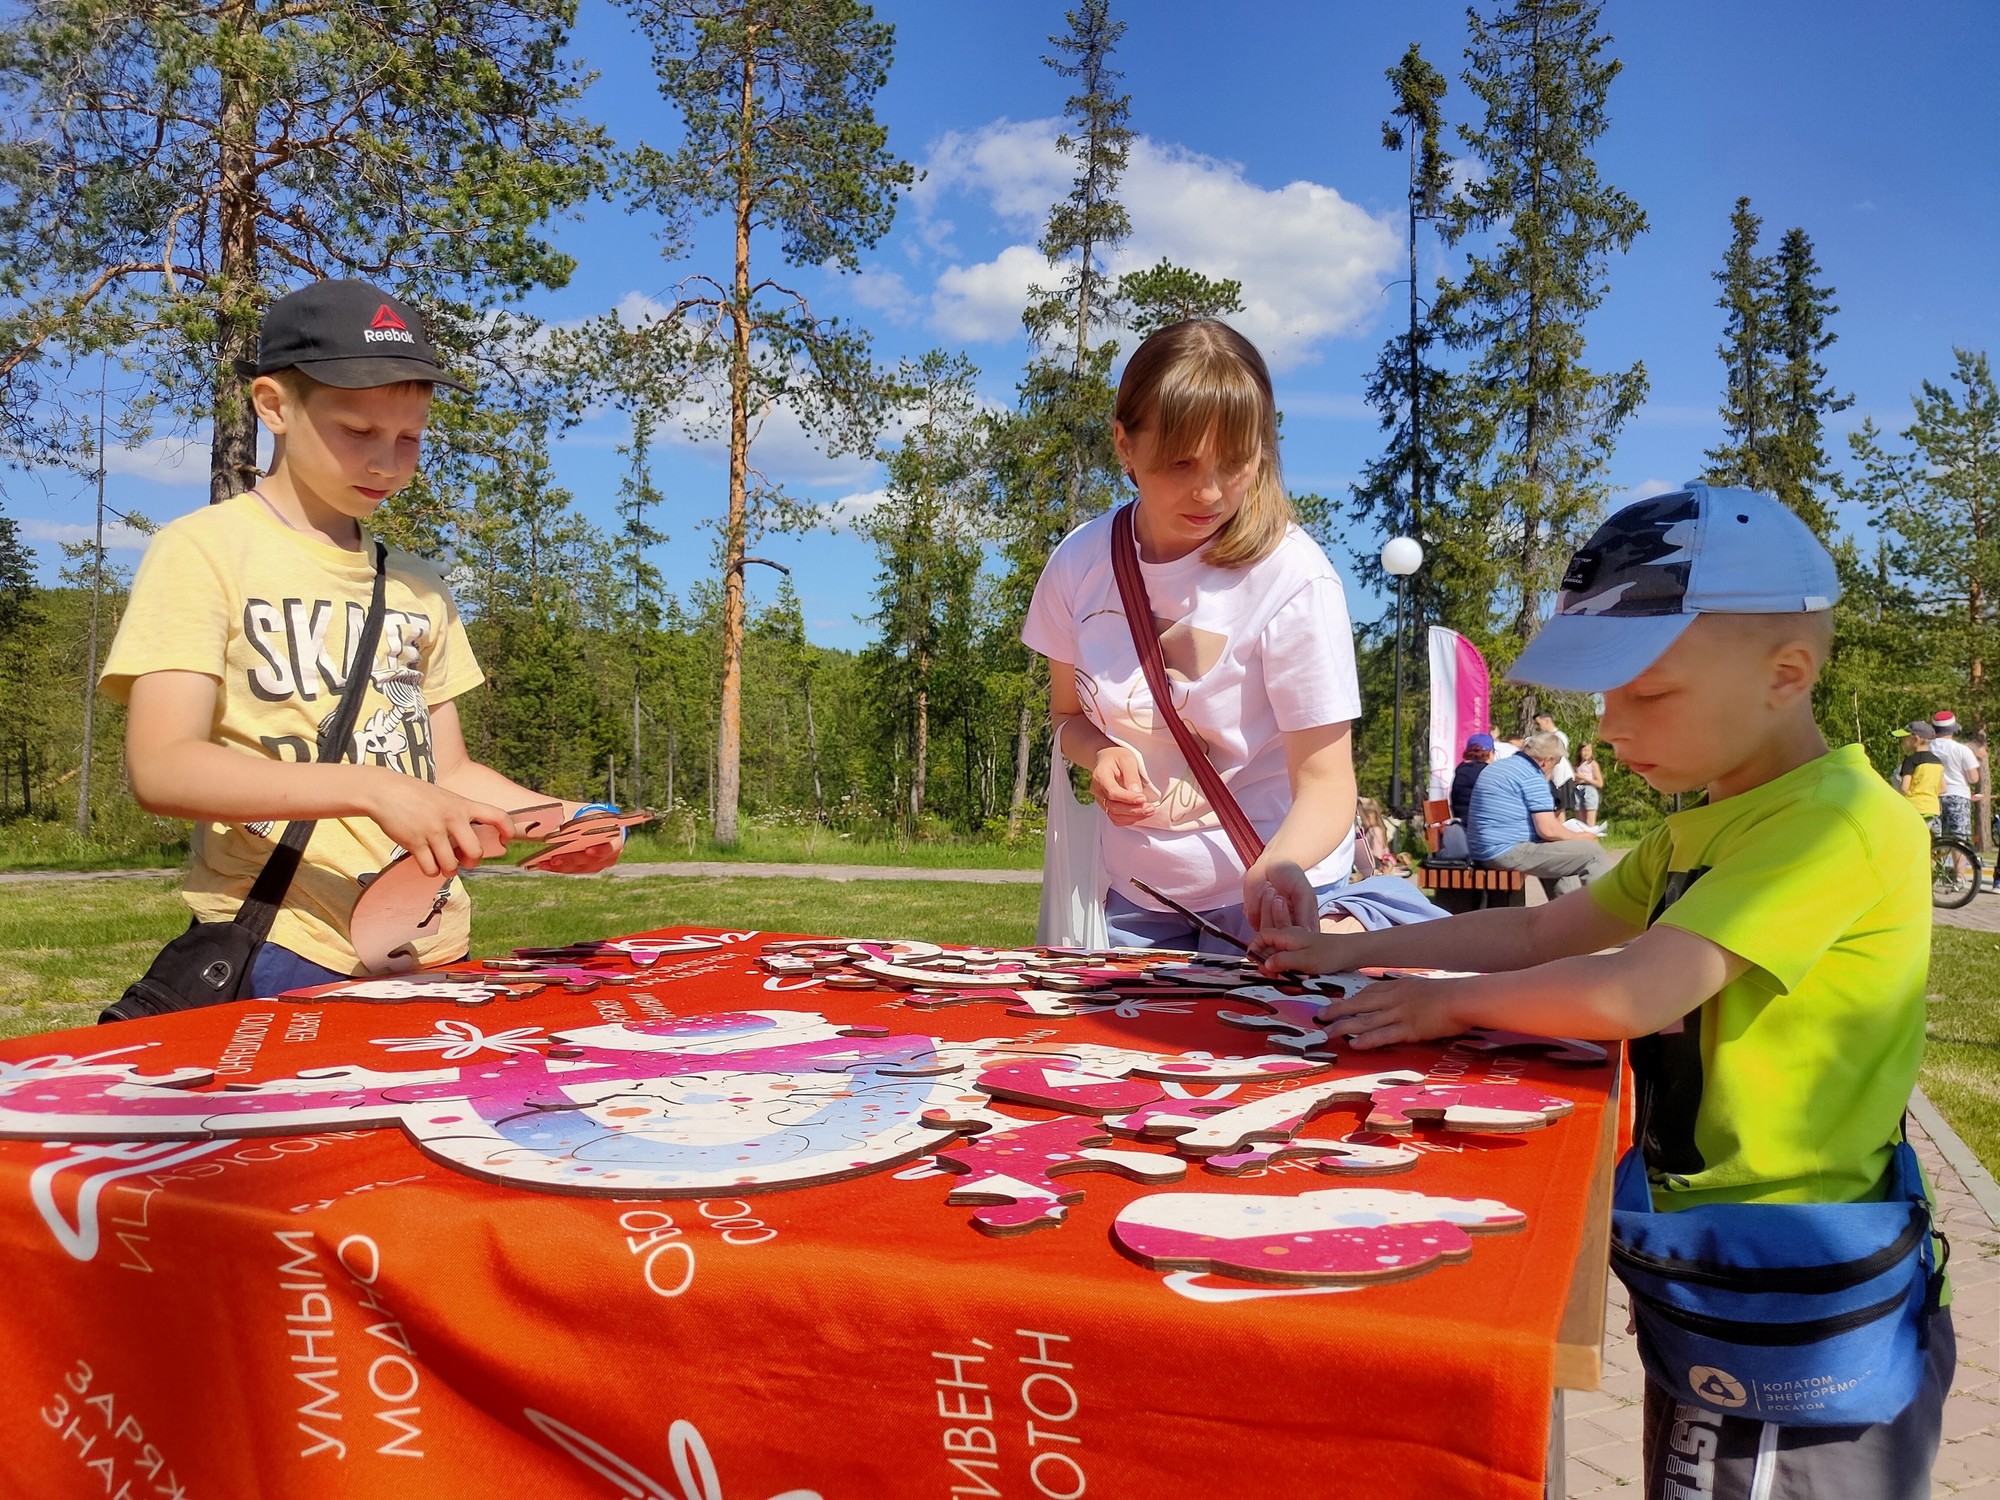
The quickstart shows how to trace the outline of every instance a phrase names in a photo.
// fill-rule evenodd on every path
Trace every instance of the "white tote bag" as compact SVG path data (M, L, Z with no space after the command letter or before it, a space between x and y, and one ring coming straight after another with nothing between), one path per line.
M1074 794L1060 747L1052 749L1048 791L1044 866L1037 943L1044 946L1100 949L1109 945L1104 898L1109 883L1102 861L1100 829L1103 815L1095 803L1079 803Z

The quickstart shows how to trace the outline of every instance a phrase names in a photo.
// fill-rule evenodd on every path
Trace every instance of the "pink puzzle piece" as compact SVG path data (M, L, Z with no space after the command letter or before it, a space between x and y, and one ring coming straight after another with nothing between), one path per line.
M1288 1141L1256 1143L1242 1151L1210 1156L1202 1159L1206 1171L1232 1176L1288 1160L1312 1159L1318 1172L1345 1175L1377 1175L1407 1171L1416 1165L1420 1154L1412 1148L1375 1146L1347 1140L1294 1139Z
M1518 1230L1526 1216L1497 1200L1440 1198L1414 1192L1374 1188L1331 1188L1290 1196L1233 1194L1153 1194L1139 1197L1118 1213L1113 1236L1122 1250L1153 1269L1206 1271L1250 1281L1297 1285L1364 1284L1418 1275L1441 1262L1463 1260L1471 1254L1471 1234Z
M938 1165L967 1179L950 1191L947 1203L981 1205L971 1220L974 1227L991 1236L1010 1236L1063 1222L1069 1205L1083 1198L1082 1189L1064 1189L1053 1180L1056 1176L1098 1170L1153 1184L1178 1181L1185 1175L1186 1162L1147 1152L1108 1149L1111 1139L1100 1121L1070 1117L1030 1122L978 1108L927 1110L923 1121L928 1125L984 1126L984 1133L934 1156Z
M1389 1134L1408 1134L1416 1120L1440 1120L1446 1129L1511 1133L1538 1129L1572 1112L1574 1102L1515 1084L1478 1084L1386 1088L1375 1091L1364 1129Z
M1072 1114L1100 1116L1128 1111L1159 1100L1163 1092L1157 1083L1093 1072L1058 1061L1021 1060L986 1069L974 1080L974 1087L997 1098Z

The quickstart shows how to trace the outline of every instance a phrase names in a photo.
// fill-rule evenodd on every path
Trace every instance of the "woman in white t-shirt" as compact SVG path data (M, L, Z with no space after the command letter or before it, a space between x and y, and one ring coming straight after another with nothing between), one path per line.
M1264 362L1249 341L1219 321L1195 320L1160 329L1135 350L1119 385L1113 434L1118 455L1138 492L1134 524L1140 566L1176 707L1266 847L1247 870L1164 721L1156 715L1114 576L1111 515L1096 518L1064 538L1039 579L1023 630L1024 643L1051 661L1051 709L1062 754L1091 772L1091 794L1107 818L1101 850L1110 882L1106 914L1113 944L1197 948L1204 936L1131 884L1133 876L1248 940L1257 927L1243 918L1271 896L1267 870L1288 863L1307 871L1324 913L1351 872L1356 792L1349 731L1360 704L1343 587L1319 546L1298 527L1280 477L1272 387Z

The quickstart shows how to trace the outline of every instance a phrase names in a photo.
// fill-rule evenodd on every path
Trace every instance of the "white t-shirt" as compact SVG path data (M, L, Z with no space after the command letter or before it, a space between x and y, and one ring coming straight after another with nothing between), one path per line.
M1282 732L1353 721L1361 710L1349 618L1340 581L1318 544L1295 526L1268 557L1241 569L1214 568L1196 552L1170 563L1140 563L1178 711L1260 836L1271 838L1292 804ZM1244 868L1167 727L1156 715L1118 593L1110 555L1111 516L1082 525L1058 546L1038 581L1021 636L1031 650L1074 667L1077 693L1086 716L1111 739L1137 751L1163 802L1144 822L1103 828L1103 856L1115 889L1143 908L1161 909L1128 883L1133 874L1198 912L1239 904ZM1309 875L1316 885L1343 880L1352 868L1352 829Z
M1941 763L1943 773L1940 796L1967 798L1971 795L1970 785L1979 776L1979 762L1976 752L1953 737L1939 736L1931 741L1928 747Z

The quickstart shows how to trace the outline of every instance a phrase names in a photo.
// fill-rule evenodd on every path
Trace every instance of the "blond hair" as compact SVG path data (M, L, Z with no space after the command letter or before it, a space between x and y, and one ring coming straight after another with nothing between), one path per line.
M1257 458L1257 471L1242 504L1202 553L1204 562L1231 569L1260 561L1277 547L1296 518L1282 481L1277 442L1277 415L1271 380L1263 358L1245 337L1221 321L1202 318L1173 323L1151 334L1131 356L1119 385L1114 414L1129 435L1154 429L1157 461L1165 466L1189 455L1213 432L1221 462L1236 466Z

